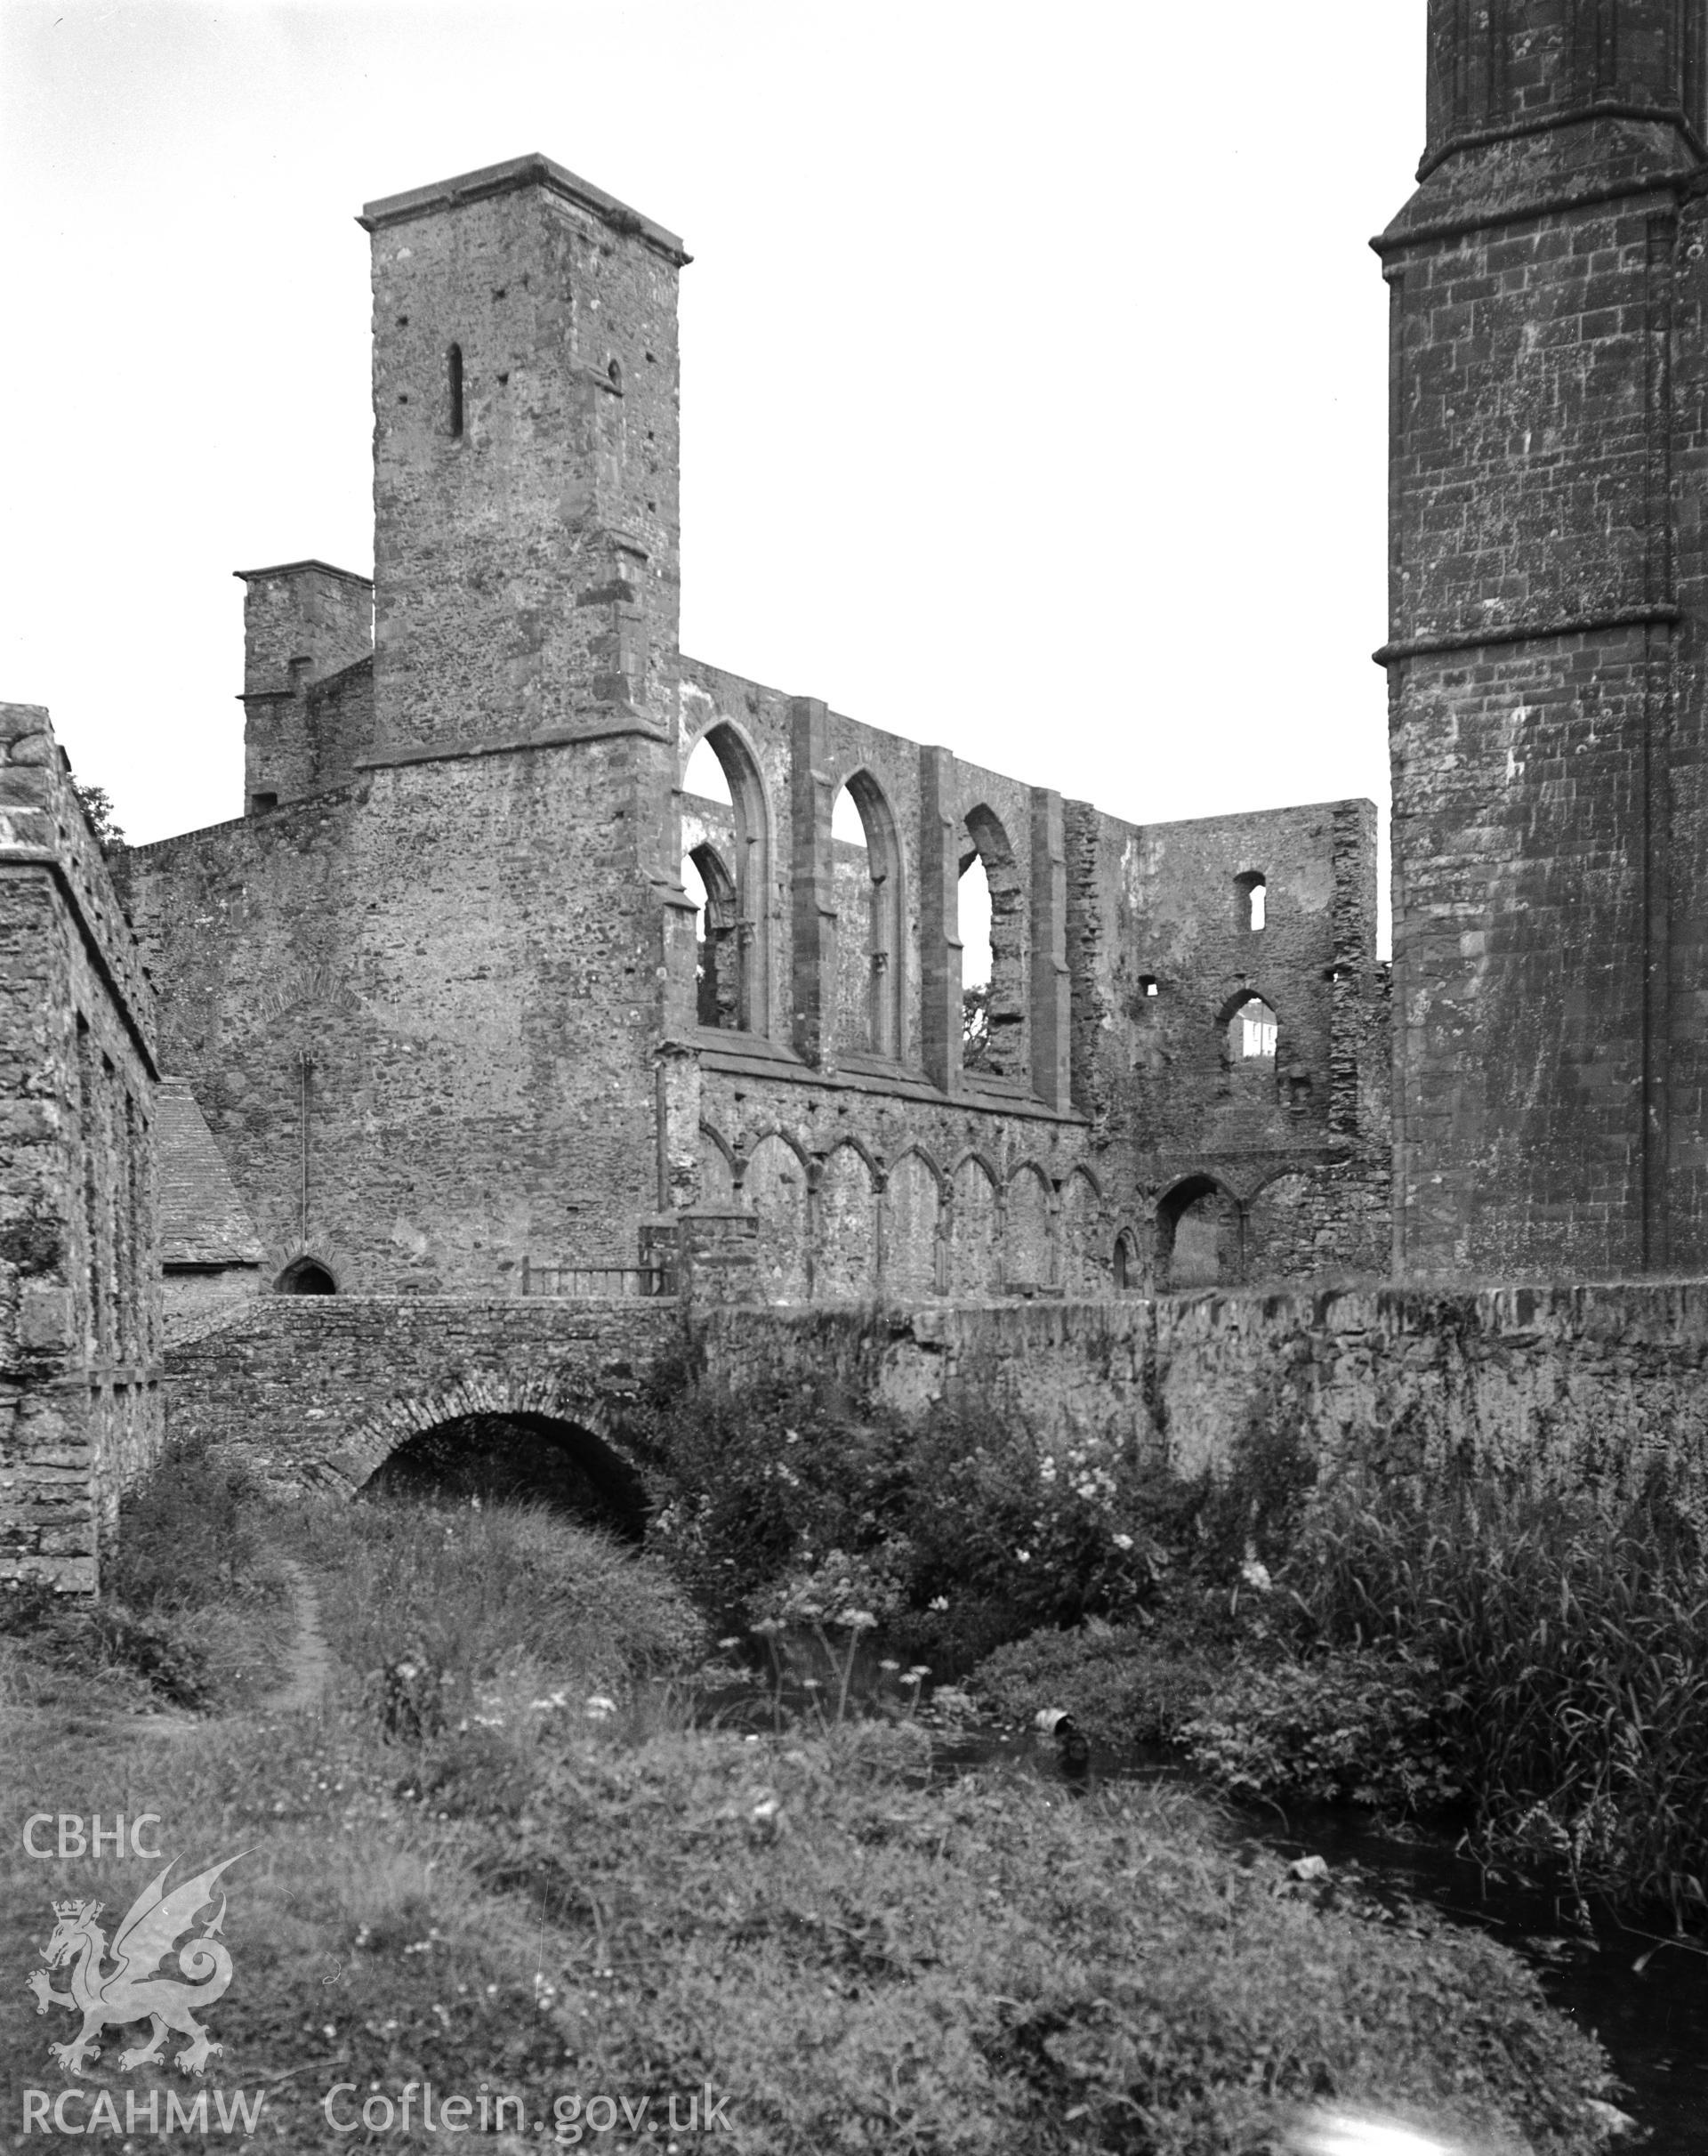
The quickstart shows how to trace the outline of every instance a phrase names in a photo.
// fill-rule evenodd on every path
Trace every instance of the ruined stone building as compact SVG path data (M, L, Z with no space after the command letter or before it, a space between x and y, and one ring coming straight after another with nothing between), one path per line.
M234 821L133 851L127 894L159 1002L165 1066L187 1081L261 1238L264 1283L347 1291L504 1292L699 1263L772 1300L1107 1292L1152 1281L1380 1270L1388 1258L1385 990L1374 953L1375 812L1358 801L1146 828L683 656L679 648L677 238L544 157L531 157L373 204L375 582L310 561L245 571L246 802ZM958 894L967 874L987 882L991 916L987 1021L966 1055ZM711 790L688 771L709 744Z
M163 1433L161 1247L156 1213L155 1128L159 1111L153 1003L96 840L42 708L0 704L0 1579L36 1566L73 1587L93 1587L96 1538L114 1517L121 1485L157 1451Z
M610 1343L624 1384L671 1316L667 1300L892 1304L923 1365L953 1336L1006 1344L1011 1369L1083 1363L1100 1428L1117 1428L1202 1459L1286 1367L1342 1368L1337 1442L1429 1407L1360 1390L1372 1369L1442 1370L1438 1309L1404 1282L1556 1281L1457 1312L1487 1336L1453 1391L1522 1447L1569 1409L1604 1450L1648 1428L1631 1388L1656 1356L1700 1382L1701 1305L1567 1288L1708 1260L1708 790L1703 735L1708 621L1708 12L1699 0L1430 0L1429 140L1415 195L1377 243L1392 299L1390 715L1395 911L1393 994L1374 949L1375 812L1359 801L1142 825L691 659L678 649L677 238L539 156L373 203L375 581L312 561L245 571L246 799L232 821L128 852L110 880L40 710L0 707L0 1573L44 1559L85 1584L114 1489L159 1440L163 1276L186 1428L233 1421L334 1487L356 1486L406 1432L504 1407L613 1432L598 1372ZM1380 1276L1394 1295L1170 1301L1168 1288ZM971 888L988 895L988 956L963 948Z

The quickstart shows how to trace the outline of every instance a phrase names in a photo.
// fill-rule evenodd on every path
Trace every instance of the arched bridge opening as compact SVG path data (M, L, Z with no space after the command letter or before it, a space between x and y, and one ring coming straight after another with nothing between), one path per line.
M357 1492L361 1498L536 1505L636 1543L643 1537L650 1501L640 1474L609 1443L582 1424L545 1413L480 1411L443 1420L407 1438L380 1463Z

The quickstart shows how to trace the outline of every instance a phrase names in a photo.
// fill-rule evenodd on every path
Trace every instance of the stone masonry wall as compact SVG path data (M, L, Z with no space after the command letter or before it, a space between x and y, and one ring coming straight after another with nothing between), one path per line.
M353 776L357 760L373 749L373 592L372 580L310 560L238 574L245 586L246 801L252 814L346 782Z
M670 726L679 605L677 275L685 256L676 238L544 158L528 158L368 205L362 221L372 234L375 444L376 720L383 751L617 721Z
M137 928L162 985L169 1060L189 1081L262 1239L269 1280L297 1256L314 1256L345 1289L501 1290L519 1283L521 1261L635 1263L636 1222L656 1210L657 1167L651 1047L659 961L658 916L631 850L640 812L626 742L617 739L375 767L357 784L259 817L134 851L131 873Z
M1418 192L1377 244L1390 286L1392 360L1390 692L1394 780L1397 1272L1580 1278L1701 1266L1708 1258L1708 1195L1699 1111L1704 1094L1703 646L1708 618L1701 509L1708 245L1700 187L1704 116L1702 9L1637 0L1591 9L1549 0L1524 10L1431 9L1430 141Z
M161 1441L161 1303L152 1128L157 1080L152 1007L125 917L43 709L0 704L0 1579L36 1575L83 1592L96 1587L101 1540L113 1526L119 1491L154 1457Z
M1253 1433L1296 1433L1325 1465L1425 1474L1451 1458L1571 1485L1632 1486L1658 1455L1708 1490L1708 1284L1552 1288L1241 1292L1159 1298L802 1312L723 1309L685 1318L670 1300L597 1304L553 1300L391 1297L264 1298L223 1328L170 1352L171 1429L244 1446L271 1481L350 1490L415 1433L471 1412L546 1414L574 1424L640 1459L636 1389L689 1338L711 1371L737 1387L797 1377L866 1385L909 1417L945 1400L971 1420L1021 1421L1047 1443L1092 1438L1187 1474L1224 1466Z
M1368 1226L1341 1190L1385 1143L1347 1013L1366 993L1371 811L1355 804L1143 832L1028 784L679 654L676 277L684 257L673 236L546 160L531 157L367 206L374 254L376 569L371 666L363 582L311 561L246 573L251 812L242 821L134 851L130 884L171 1046L263 1238L267 1279L310 1256L345 1291L512 1292L531 1264L629 1265L683 1207L736 1207L756 1221L758 1290L775 1301L1091 1292L1152 1278L1162 1207L1213 1159L1253 1257L1276 1272L1360 1270ZM1272 876L1277 912L1261 981L1284 1014L1285 1072L1227 1071L1215 1013L1236 986L1230 876L1236 859ZM1182 1049L1162 1078L1134 1080L1130 988L1153 942L1180 997ZM961 883L978 863L991 892L990 1006L983 1054L964 1056ZM681 882L684 844L717 850L715 939ZM699 742L716 752L731 800L719 814L683 790ZM861 821L863 850L834 837L834 805L845 790ZM1345 951L1351 987L1324 984Z

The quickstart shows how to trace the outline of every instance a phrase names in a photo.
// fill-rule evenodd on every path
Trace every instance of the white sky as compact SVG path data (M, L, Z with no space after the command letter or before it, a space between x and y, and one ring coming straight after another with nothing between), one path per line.
M1423 0L558 0L551 7L133 0L0 0L0 279L12 303L0 365L7 435L0 698L47 704L80 776L107 785L130 836L148 840L241 810L241 569L309 555L371 569L367 238L351 221L364 201L537 149L682 234L696 262L683 274L684 649L697 656L1142 821L1386 792L1384 682L1367 655L1384 637L1385 287L1366 241L1406 200L1423 136Z

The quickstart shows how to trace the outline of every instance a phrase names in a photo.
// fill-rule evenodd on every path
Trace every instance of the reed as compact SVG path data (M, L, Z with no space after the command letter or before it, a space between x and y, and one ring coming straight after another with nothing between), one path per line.
M1429 1670L1434 1716L1477 1805L1479 1837L1490 1850L1543 1852L1563 1861L1576 1882L1666 1902L1677 1916L1708 1901L1708 1565L1694 1509L1656 1482L1630 1498L1455 1476L1441 1482L1341 1481L1319 1495L1284 1574L1308 1651L1370 1647L1404 1655L1411 1668Z

